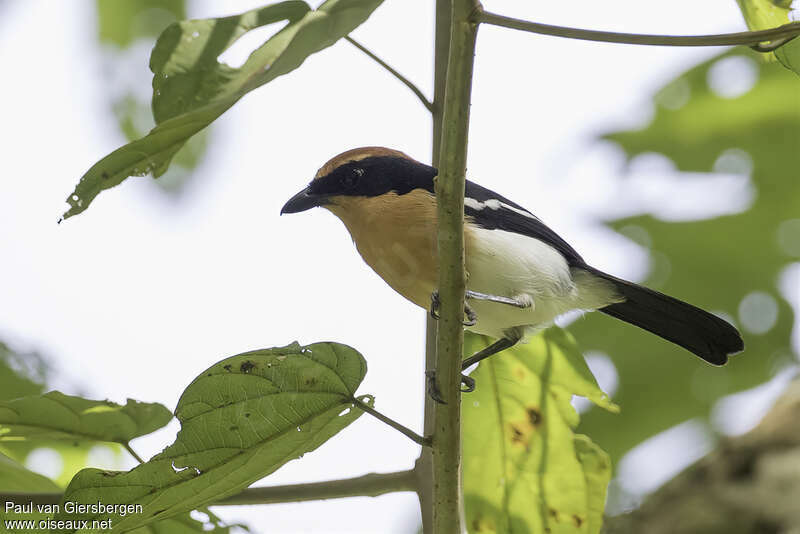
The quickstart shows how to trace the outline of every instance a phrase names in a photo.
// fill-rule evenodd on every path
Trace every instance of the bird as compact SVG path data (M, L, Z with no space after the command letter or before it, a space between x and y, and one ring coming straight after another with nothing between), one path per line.
M724 365L730 355L743 351L744 345L737 328L722 318L676 298L604 272L589 265L574 248L526 208L467 179L464 202L464 248L466 284L465 329L498 340L462 362L462 370L487 357L511 347L552 324L556 317L573 310L598 311L650 332L685 349L712 365ZM302 212L318 206L327 209L343 222L363 260L397 293L436 316L438 305L437 204L433 184L439 170L416 160L401 151L378 146L350 149L330 159L320 168L308 185L285 203L280 215ZM476 382L462 374L463 391L473 391ZM440 401L437 388L429 383L429 393Z

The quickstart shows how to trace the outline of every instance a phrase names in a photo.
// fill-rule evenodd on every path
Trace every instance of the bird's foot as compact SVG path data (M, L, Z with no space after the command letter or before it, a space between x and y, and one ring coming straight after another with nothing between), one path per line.
M425 372L427 380L427 393L434 401L440 404L447 404L443 398L436 379L436 374L435 370L430 370ZM475 380L467 375L461 374L460 384L464 386L459 389L463 393L467 393L475 391Z
M429 311L431 316L434 320L438 320L439 316L438 311L440 306L440 302L438 290L434 290L431 294L431 305Z
M471 307L465 302L464 307L464 313L468 319L462 322L463 325L468 327L473 326L477 323L477 315Z
M476 384L475 379L469 376L462 374L461 377L461 384L465 386L460 388L462 393L469 393L475 391Z
M435 320L439 320L439 314L438 312L440 305L439 295L438 290L432 292L431 297L431 305L429 310L431 317ZM474 326L477 322L477 315L465 301L464 308L464 313L467 319L462 324L467 327Z
M436 380L436 375L435 370L429 370L425 372L427 383L427 394L436 402L440 404L446 404L446 401L442 398L440 389Z

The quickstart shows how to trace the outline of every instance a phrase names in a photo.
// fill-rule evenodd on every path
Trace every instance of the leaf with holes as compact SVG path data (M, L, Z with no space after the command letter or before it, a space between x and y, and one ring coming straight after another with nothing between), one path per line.
M70 206L64 218L81 213L101 191L119 184L130 176L152 173L156 178L165 172L172 158L188 139L215 120L247 93L300 66L308 56L330 46L364 22L383 0L328 0L312 11L305 2L290 0L255 9L236 16L179 22L169 26L158 40L151 56L151 69L154 73L153 111L157 126L146 136L114 151L90 168L67 200ZM252 29L287 20L286 25L252 53L241 67L233 68L220 62L216 59L240 37Z
M574 533L593 534L599 532L611 466L609 458L585 436L575 435L574 430L578 423L578 414L570 403L573 395L585 396L613 413L619 410L598 387L573 340L561 329L553 328L533 338L529 344L516 346L484 361L472 375L476 379L477 389L463 400L463 477L467 524L470 532L514 533L519 532ZM465 354L471 354L489 344L488 338L469 334L465 339Z
M583 348L608 354L617 368L620 383L614 399L625 408L620 417L610 417L601 410L591 410L582 417L580 430L589 435L611 455L613 461L649 437L691 419L706 421L716 401L726 395L757 386L773 376L774 371L797 360L791 342L793 311L777 286L783 271L800 257L800 249L789 236L800 213L800 196L798 134L800 130L800 105L790 105L798 100L800 84L795 76L776 64L759 62L755 53L740 48L699 65L669 83L682 85L689 97L681 107L657 105L654 119L645 129L612 133L606 137L620 145L629 159L641 154L660 153L673 161L683 181L707 178L712 171L742 176L750 200L739 211L725 216L670 222L648 213L609 222L615 230L644 236L654 266L644 284L714 312L723 313L741 326L746 350L723 367L711 367L684 350L642 330L596 313L569 326ZM749 91L736 97L716 93L710 84L715 69L724 66L749 67L755 74L755 83ZM670 202L682 202L677 195Z
M98 40L104 45L104 53L101 59L106 76L111 79L126 77L124 90L107 91L106 98L118 122L119 128L128 142L144 137L156 124L152 115L151 96L146 93L152 88L152 80L139 76L131 80L125 74L130 69L132 59L140 57L144 51L139 45L143 41L149 42L158 37L170 24L186 18L186 0L139 0L124 2L113 0L96 0ZM174 195L182 192L192 177L191 171L197 167L204 154L210 130L206 129L191 138L174 156L169 170L154 183L163 192Z
M789 14L792 10L791 1L755 0L737 0L738 3L749 29L754 31L768 29L790 23ZM775 50L774 55L786 68L800 75L800 38L795 38L788 43ZM772 54L761 56L763 57L771 57Z
M115 530L126 530L193 509L234 494L274 471L287 462L315 449L359 417L362 412L352 409L353 396L366 371L366 363L358 352L347 346L334 343L318 343L303 347L296 343L286 347L254 351L227 358L202 373L187 387L179 402L175 413L182 426L174 443L145 463L128 472L114 472L87 468L76 475L65 492L64 501L142 504L144 513L124 516L111 515ZM104 515L69 516L62 513L61 519L105 519ZM372 404L372 397L362 397L362 401Z
M114 442L124 444L134 438L150 433L167 424L173 415L163 406L156 403L142 403L129 399L125 406L106 401L90 400L53 391L45 394L20 398L0 403L0 441L37 440L64 440L75 441L90 440Z

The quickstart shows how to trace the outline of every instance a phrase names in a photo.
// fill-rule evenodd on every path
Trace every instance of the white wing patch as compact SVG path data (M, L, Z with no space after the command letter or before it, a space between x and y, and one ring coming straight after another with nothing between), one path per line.
M540 219L529 212L515 207L496 199L490 199L482 202L472 198L466 197L464 201L466 206L475 210L480 211L486 208L496 211L504 208L511 211L528 218L536 220L541 222Z

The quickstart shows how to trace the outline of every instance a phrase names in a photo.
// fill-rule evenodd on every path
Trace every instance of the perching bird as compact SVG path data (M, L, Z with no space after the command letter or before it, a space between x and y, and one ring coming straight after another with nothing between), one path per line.
M511 346L550 324L556 317L571 310L597 310L644 329L678 345L714 365L726 364L728 356L744 349L739 332L725 320L685 302L591 268L571 246L525 208L477 184L466 181L464 234L468 329L498 339L494 344L464 361L464 367ZM437 216L434 182L437 170L393 149L366 146L345 152L325 163L308 186L285 203L280 214L301 212L320 205L343 221L364 261L396 291L424 309L436 304L437 272ZM475 382L464 376L469 392Z

